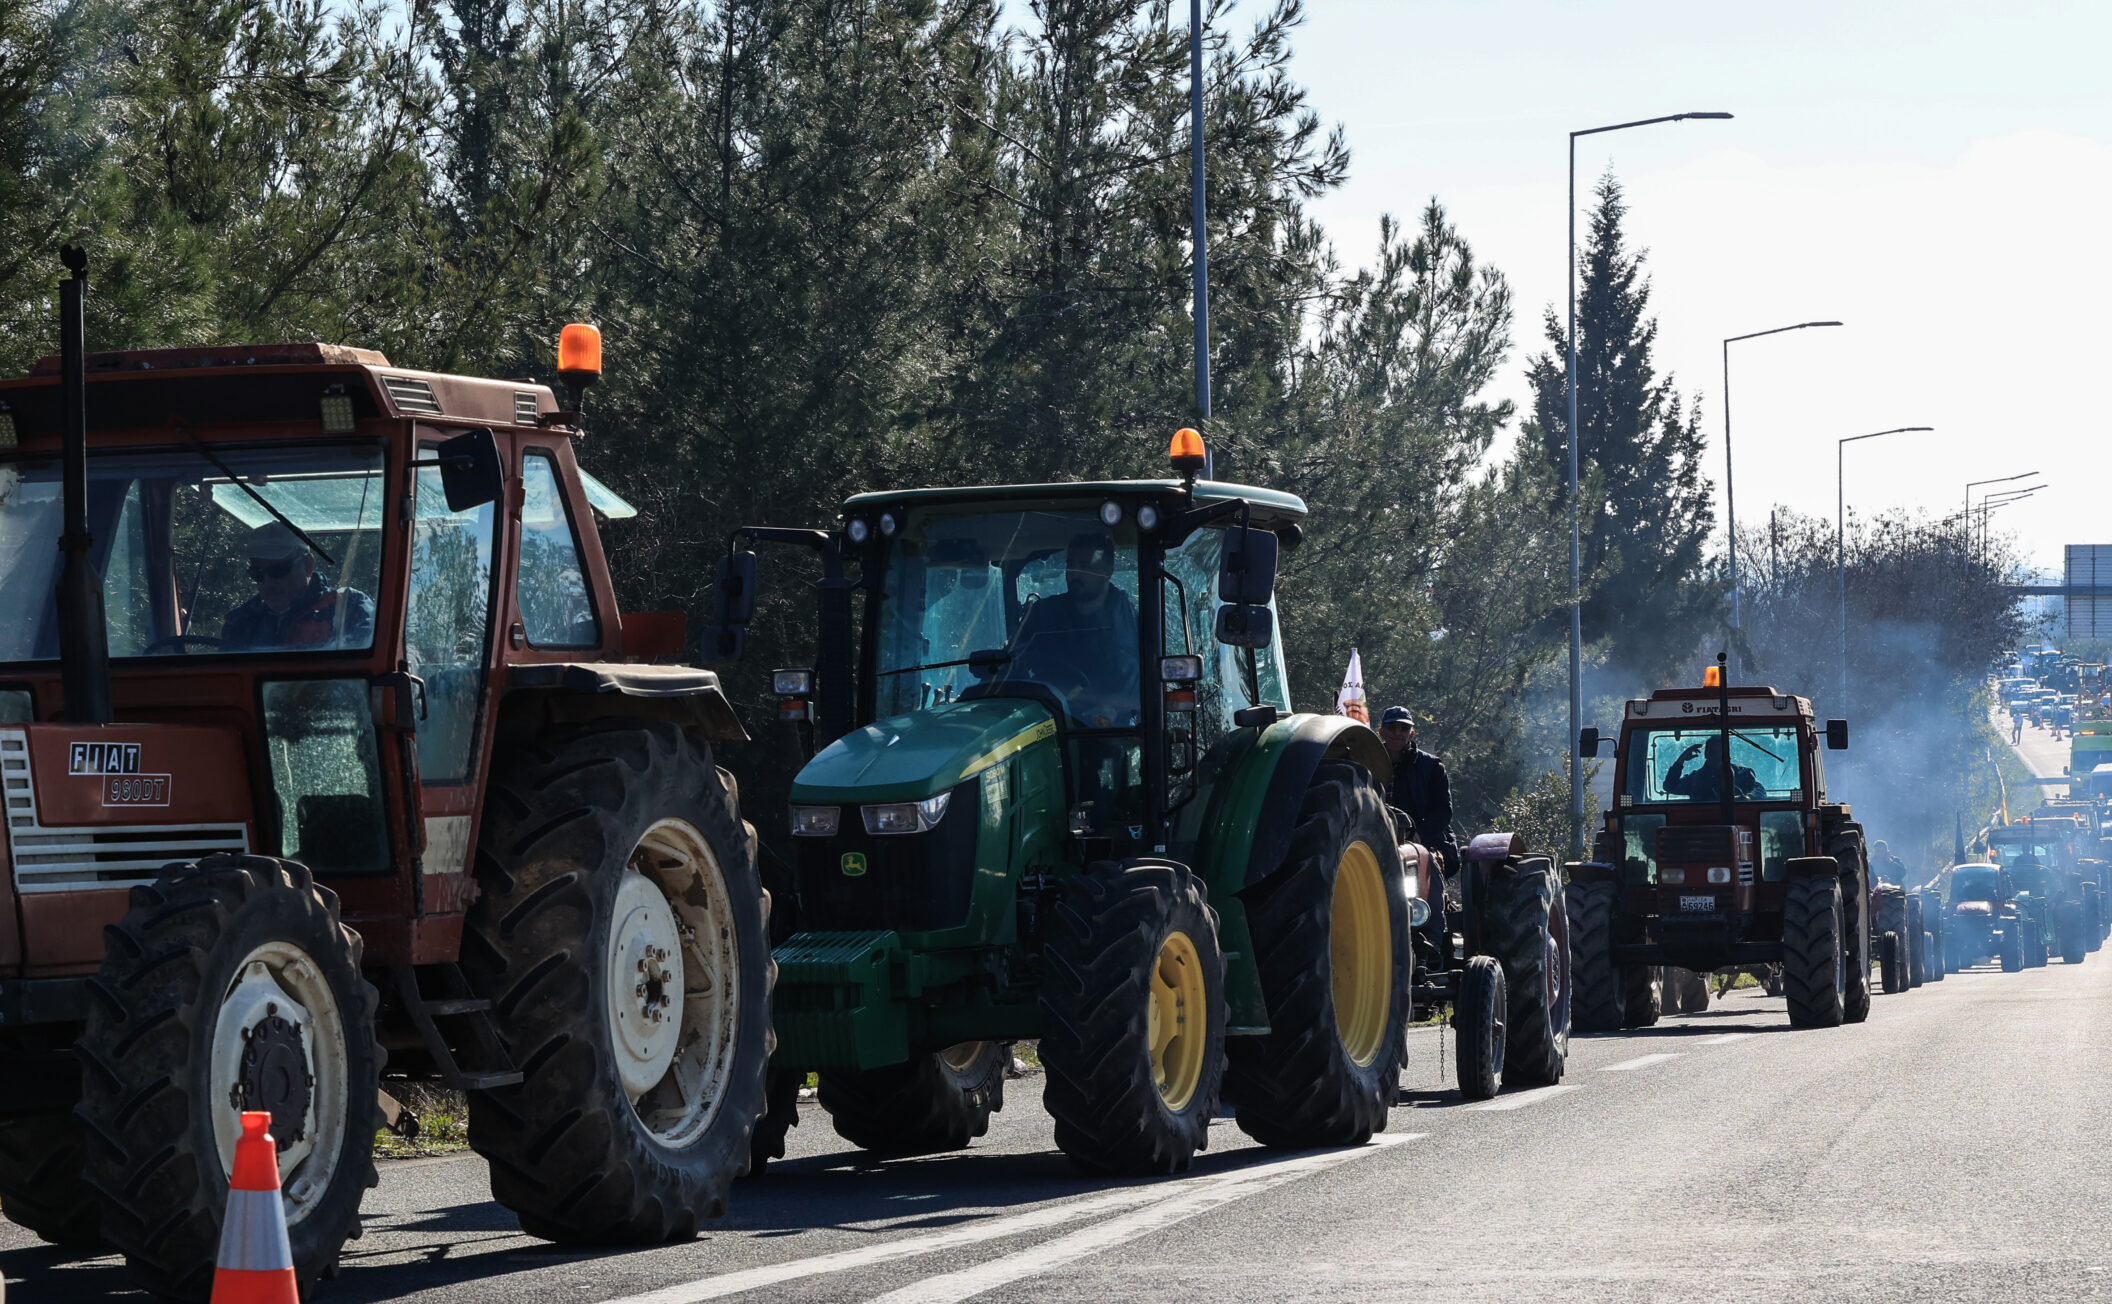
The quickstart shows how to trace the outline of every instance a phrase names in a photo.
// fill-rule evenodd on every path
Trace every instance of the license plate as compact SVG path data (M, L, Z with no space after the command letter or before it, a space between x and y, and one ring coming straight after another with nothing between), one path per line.
M1682 895L1680 899L1680 907L1683 912L1710 912L1716 910L1716 898L1708 895L1699 896L1691 895Z

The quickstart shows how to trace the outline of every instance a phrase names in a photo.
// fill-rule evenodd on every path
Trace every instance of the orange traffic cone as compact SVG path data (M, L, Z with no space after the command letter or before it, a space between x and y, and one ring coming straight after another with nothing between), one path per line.
M276 1143L269 1133L270 1114L260 1111L242 1112L242 1136L238 1139L210 1304L298 1304L298 1291L280 1192Z

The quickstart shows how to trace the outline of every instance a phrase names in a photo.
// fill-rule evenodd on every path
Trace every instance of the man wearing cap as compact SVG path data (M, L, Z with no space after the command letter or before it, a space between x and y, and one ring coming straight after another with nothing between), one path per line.
M1394 763L1389 802L1412 817L1422 844L1440 853L1446 874L1458 873L1458 847L1452 830L1453 810L1448 778L1439 758L1417 748L1416 722L1406 706L1390 706L1383 712L1378 730Z
M309 548L295 532L281 522L270 522L251 531L246 546L250 579L256 584L258 593L231 611L222 623L222 648L232 651L263 650L365 648L372 644L375 612L370 598L354 589L327 587L315 569Z
M1013 641L1015 673L1062 691L1076 721L1089 727L1121 727L1135 723L1139 712L1137 634L1137 611L1133 600L1111 581L1116 567L1117 543L1107 534L1078 534L1066 547L1066 592L1041 597L1029 608Z

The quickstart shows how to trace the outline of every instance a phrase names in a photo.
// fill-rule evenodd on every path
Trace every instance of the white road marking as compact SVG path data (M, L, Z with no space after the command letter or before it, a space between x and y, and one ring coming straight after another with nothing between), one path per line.
M1508 1094L1477 1104L1466 1106L1467 1109L1479 1111L1503 1111L1519 1109L1576 1089L1575 1085L1552 1085Z
M1687 1044L1698 1046L1719 1045L1747 1039L1755 1034L1747 1032L1733 1032L1709 1036L1697 1039Z
M1182 1194L998 1259L954 1272L938 1275L877 1297L871 1304L954 1304L1022 1279L1047 1273L1222 1206L1325 1169L1428 1134L1375 1135L1370 1146L1311 1154L1230 1174Z
M1632 1071L1652 1066L1679 1057L1680 1052L1666 1052L1646 1055L1633 1059L1601 1067L1600 1071Z
M1321 1159L1331 1163L1373 1152L1373 1148L1410 1141L1424 1134L1383 1135L1373 1138L1373 1147L1327 1152L1215 1174L1170 1179L1121 1188L985 1222L696 1280L604 1302L608 1304L694 1304L811 1277L849 1271L1061 1226L1106 1214L1178 1201ZM1310 1170L1298 1166L1293 1176Z

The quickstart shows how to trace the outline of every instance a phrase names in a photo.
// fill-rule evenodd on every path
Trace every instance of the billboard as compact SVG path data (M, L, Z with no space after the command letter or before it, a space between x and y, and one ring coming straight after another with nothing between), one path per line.
M2070 588L2085 587L2112 590L2112 544L2088 545L2071 545L2065 547L2065 585ZM2065 600L2066 637L2070 639L2112 639L2112 596L2068 596Z

